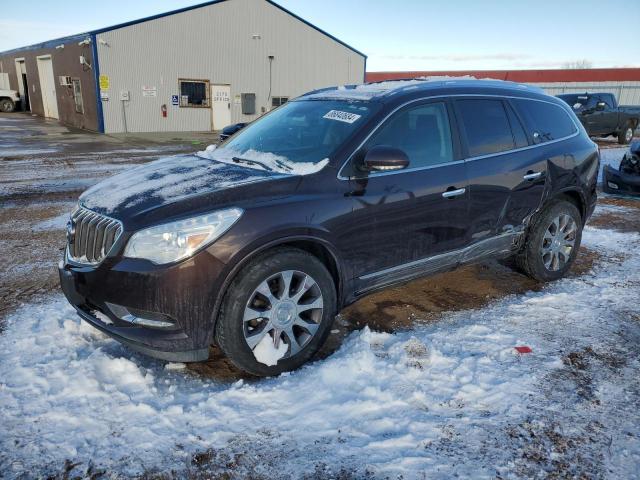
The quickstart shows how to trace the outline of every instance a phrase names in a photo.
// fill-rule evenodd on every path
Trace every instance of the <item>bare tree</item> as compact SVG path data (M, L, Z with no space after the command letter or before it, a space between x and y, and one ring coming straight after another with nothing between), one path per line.
M593 67L593 66L592 62L586 59L581 60L566 62L563 64L563 68L566 69L589 69Z

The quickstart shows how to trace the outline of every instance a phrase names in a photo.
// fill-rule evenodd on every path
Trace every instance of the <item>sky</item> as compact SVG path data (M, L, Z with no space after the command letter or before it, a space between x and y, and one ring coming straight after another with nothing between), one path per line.
M462 0L450 1L406 0L275 0L281 5L369 56L367 71L498 69L561 68L568 62L588 61L593 67L640 67L640 0L631 0L611 8L603 8L604 2L593 0ZM18 5L10 0L0 0L0 52L14 48L107 26L199 3L198 0L67 0L58 3L50 0L25 0Z

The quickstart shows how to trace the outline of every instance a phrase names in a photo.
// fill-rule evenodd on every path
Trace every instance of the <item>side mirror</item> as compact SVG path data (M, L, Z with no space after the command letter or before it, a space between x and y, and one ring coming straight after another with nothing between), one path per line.
M390 171L404 169L409 165L410 161L406 153L400 149L389 146L381 145L370 148L366 153L363 160L363 169L369 171Z
M605 110L606 106L605 102L598 102L596 105L596 109L597 111L601 111Z

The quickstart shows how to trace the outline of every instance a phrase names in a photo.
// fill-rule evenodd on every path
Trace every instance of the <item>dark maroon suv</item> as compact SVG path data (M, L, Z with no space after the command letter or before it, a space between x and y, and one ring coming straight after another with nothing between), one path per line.
M557 280L567 272L579 251L582 228L595 207L599 152L567 104L532 87L505 82L448 79L399 81L324 89L306 94L256 121L217 147L195 154L167 158L131 170L100 183L83 194L67 228L68 247L59 267L62 290L84 320L134 349L171 362L207 360L211 343L217 343L237 366L256 375L272 375L299 367L316 353L328 336L335 315L341 308L372 291L490 257L515 257L516 265L538 281Z

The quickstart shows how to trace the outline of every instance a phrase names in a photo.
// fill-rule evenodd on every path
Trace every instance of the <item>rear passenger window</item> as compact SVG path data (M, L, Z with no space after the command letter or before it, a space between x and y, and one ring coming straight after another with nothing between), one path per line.
M531 134L538 143L550 141L568 137L576 132L577 128L567 112L559 106L547 102L519 99L514 101L516 107L532 130Z
M402 150L408 155L410 162L409 168L417 168L449 162L453 161L452 140L446 106L442 103L430 103L405 109L394 116L378 130L368 142L365 148L369 149L375 146L382 145L395 147Z
M527 137L524 129L520 120L515 113L510 105L506 105L509 120L515 143L516 148L521 148L529 145Z
M466 135L469 153L471 157L491 154L513 149L515 145L508 117L502 100L470 99L457 101L457 106L462 118L462 122Z

